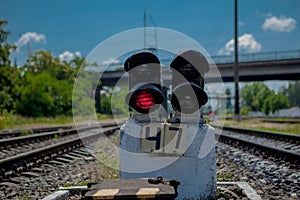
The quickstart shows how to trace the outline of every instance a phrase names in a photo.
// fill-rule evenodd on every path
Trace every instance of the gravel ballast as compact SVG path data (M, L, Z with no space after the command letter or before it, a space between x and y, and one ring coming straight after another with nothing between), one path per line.
M40 199L58 190L59 187L64 186L85 185L89 182L96 182L105 179L118 179L118 170L106 166L90 155L88 153L85 148L81 148L56 159L52 159L52 161L33 168L29 172L24 172L17 177L10 178L10 179L0 183L0 199ZM262 199L278 200L291 199L299 199L300 193L300 175L298 169L290 164L279 160L265 160L258 155L254 155L221 143L217 143L216 154L217 152L217 172L218 182L245 182L249 184ZM248 199L245 194L245 191L235 184L221 184L218 184L218 199L240 199L244 200ZM112 148L108 145L98 144L94 144L96 151L99 152L99 158L104 159L112 166L118 166L118 157L116 148ZM117 143L119 135L115 134L109 138L113 143ZM70 199L80 199L80 195L75 195L71 194ZM93 144L88 147L93 149Z

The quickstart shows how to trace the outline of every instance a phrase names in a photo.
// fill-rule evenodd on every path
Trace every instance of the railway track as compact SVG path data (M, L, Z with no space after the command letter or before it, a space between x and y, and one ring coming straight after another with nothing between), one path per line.
M72 126L51 126L49 127L32 128L22 129L16 129L0 130L0 139L2 139L16 137L24 136L29 135L41 133L52 132L50 131L66 130L71 129L74 127Z
M28 129L18 130L11 130L13 131L6 130L1 133L6 132L3 134L10 137L0 139L0 159L2 159L32 150L40 148L44 146L55 144L68 139L71 139L77 136L77 131L87 131L90 129L96 129L99 125L89 124L91 125L81 125L77 127L77 129L70 126L64 126L64 128L61 126L40 128L31 130L37 130L37 132L31 132L31 134L25 135L19 135L29 130ZM111 127L124 121L119 120L113 123L111 122L105 122L100 124L101 127ZM41 132L43 130L46 132Z
M85 127L81 127L77 129L71 128L73 129L61 130L54 131L43 133L39 133L31 135L14 137L2 139L0 141L0 159L2 159L32 150L40 148L44 146L46 146L54 144L70 139L77 137L77 131L86 131L97 128L95 127L97 126L87 126Z
M14 129L0 130L0 139L4 139L16 137L25 136L36 134L51 132L60 131L73 131L71 130L75 128L75 126L68 125L65 125L61 126L52 126L46 127L32 128L18 129ZM111 122L107 121L105 122L100 124L101 126L102 127L106 127L114 125ZM120 120L116 120L116 123L120 124L121 123L126 119L122 119ZM79 128L77 127L81 128L87 125L80 125L76 127Z
M232 145L241 148L245 148L250 151L260 151L260 154L266 157L272 156L273 157L283 159L295 164L299 164L300 160L300 136L298 135L272 132L253 130L240 128L230 127L221 127L215 126L215 128L222 128L222 134L216 134L216 136L220 142Z
M32 182L36 183L38 178L36 174L40 174L42 173L39 171L44 171L48 174L48 169L44 169L44 165L49 168L59 169L63 166L59 162L73 162L71 161L66 161L67 158L81 154L86 157L89 152L84 152L82 146L86 146L88 148L95 148L92 144L94 142L100 137L105 136L102 134L110 134L119 128L119 127L114 124L108 124L101 130L92 128L85 130L81 130L80 135L85 137L77 138L75 133L73 138L69 138L70 135L62 136L62 138L67 138L63 141L59 141L55 144L50 145L39 148L32 151L26 152L0 160L0 167L1 171L0 176L0 188L11 188L16 186L10 186L16 184L20 187L27 184L24 188L29 191L35 191L38 189L29 189ZM241 142L241 140L233 140L241 138L248 144L250 140L257 145L260 141L264 144L268 141L275 141L285 146L291 145L291 148L299 146L299 138L292 136L284 136L279 134L276 136L257 136L263 133L253 133L249 130L244 131L243 134L238 132L242 130L236 130L225 127L222 134L217 136L221 142L227 143L231 145L239 146L243 146L243 148L258 149L262 152L267 151L255 146L248 145ZM53 183L47 179L45 173L42 178L46 180L42 184ZM288 158L285 154L274 153L273 155ZM18 195L11 192L8 192L4 194L8 196ZM52 173L50 180L54 179L58 176ZM295 162L295 158L289 157L290 161ZM289 172L286 177L294 175ZM276 176L274 177L280 180L285 180ZM263 157L261 162L267 162ZM37 177L25 177L26 176L31 176L36 175ZM31 196L31 192L28 192L27 196ZM73 179L72 172L69 176ZM43 193L42 197L49 193ZM291 180L287 178L287 183ZM30 179L30 184L26 182ZM283 187L285 183L280 183ZM249 157L245 156L247 161ZM26 179L27 180L22 182L21 180ZM99 171L98 167L95 171ZM33 170L38 170L38 173ZM266 155L270 155L268 152ZM9 189L4 190L9 191ZM91 155L87 156L91 157Z
M37 134L27 136L10 138L0 140L1 148L10 148L21 149L26 150L31 143L39 147L31 150L23 151L7 156L0 160L0 177L2 181L10 177L30 168L62 154L73 150L81 147L85 144L91 143L104 134L108 135L112 133L119 128L116 124L105 124L99 130L99 127L92 126L86 127L82 127L78 130L74 129L65 130L61 131L56 131L47 133ZM37 143L35 142L47 141L47 138L53 140L53 137L59 133L62 139L58 140L54 143L49 144L45 143L41 143L42 145L38 146ZM76 133L80 132L81 135L80 139ZM3 150L10 152L10 150Z

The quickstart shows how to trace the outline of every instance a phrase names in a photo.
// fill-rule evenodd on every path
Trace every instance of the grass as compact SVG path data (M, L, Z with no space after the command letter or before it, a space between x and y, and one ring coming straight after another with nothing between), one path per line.
M293 119L292 123L288 122L292 119L277 119L267 120L264 118L247 118L249 119L244 119L239 122L233 121L230 119L226 119L224 122L224 126L230 126L257 130L268 131L277 132L281 132L293 134L300 134L300 123L295 123L294 121L298 119ZM279 121L283 123L278 123Z
M20 135L21 136L26 136L32 134L27 130L23 131Z
M25 191L23 191L19 193L18 198L20 200L30 200L33 198L28 197L28 193Z
M82 181L84 182L75 183L77 184L68 183L64 183L63 186L64 187L79 186L87 186L88 183L90 183L90 181Z
M284 123L300 123L300 118L264 118L263 117L262 122L269 122Z
M221 197L221 189L219 188L217 188L216 194L218 199L219 198Z
M39 127L47 125L55 125L72 124L73 122L73 117L71 116L66 116L46 117L35 117L37 118L29 117L25 117L17 115L8 115L4 116L0 116L0 123L1 124L0 129L7 129L22 128Z
M217 173L217 179L218 181L229 180L233 178L233 175L228 173L223 173L225 174L221 173Z
M59 137L58 134L55 134L53 139L56 140L58 140Z
M73 116L66 116L46 117L25 117L17 115L7 114L5 115L0 116L0 130L3 129L17 129L28 128L39 127L55 125L66 125L70 124L73 125L74 121ZM108 119L106 120L112 119L117 116L108 115L98 114L97 115L98 120L103 120ZM24 133L25 136L28 133Z
M117 169L119 168L119 164L118 145L118 134L114 134L116 135L112 135L109 137L105 137L102 139L97 141L95 144L96 149L100 149L97 152L94 156L96 157L99 162L99 164L104 166L108 168L107 169L111 168L112 169ZM105 149L105 151L101 151L101 149ZM114 170L110 171L113 172Z
M280 132L291 133L296 134L300 134L300 123L300 119L280 118L281 119L255 118L250 118L244 119L239 122L232 121L230 118L226 118L224 122L224 126L229 126L245 128L258 130ZM73 116L67 116L45 117L39 117L35 118L29 117L25 117L14 115L8 114L10 115L0 116L0 129L11 129L39 127L53 125L60 125L73 124ZM98 114L97 115L98 120L106 120L112 119L117 116ZM24 132L24 135L28 135L28 133ZM294 123L298 121L299 123Z

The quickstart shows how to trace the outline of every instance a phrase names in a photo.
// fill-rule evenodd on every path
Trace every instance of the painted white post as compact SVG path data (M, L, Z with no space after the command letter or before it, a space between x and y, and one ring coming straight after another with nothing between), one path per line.
M130 119L121 127L120 134L120 153L119 151L120 175L120 179L139 178L151 178L161 176L166 179L176 179L180 181L180 184L178 188L178 195L177 199L216 199L216 165L215 160L216 156L215 151L215 140L214 129L208 125L204 124L197 124L183 123L179 125L184 127L184 132L180 140L187 148L183 155L182 153L173 154L167 149L170 147L163 147L166 149L145 153L143 152L145 148L141 144L143 140L141 138L145 124L134 121L134 119ZM161 122L149 124L150 126L157 127L161 126L165 130L172 129L168 127L176 126L176 124L168 124ZM162 136L161 142L161 146L166 145L163 138L168 136ZM180 138L176 136L173 138Z

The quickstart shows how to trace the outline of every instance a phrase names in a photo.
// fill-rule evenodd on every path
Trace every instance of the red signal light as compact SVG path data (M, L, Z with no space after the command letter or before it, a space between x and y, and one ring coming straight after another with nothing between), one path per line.
M155 104L155 100L156 100L152 93L151 93L149 89L144 90L140 91L140 93L134 95L134 98L133 96L135 103L134 101L135 106L140 108L144 110L148 110Z
M158 104L162 104L164 100L164 98L162 94L158 88L155 84L145 84L141 86L141 84L137 85L136 90L135 88L127 95L125 100L126 104L130 106L136 111L143 114L147 114L154 105Z
M158 104L162 104L164 101L164 97L161 90L162 89L161 85L160 62L156 55L148 51L141 51L131 56L125 61L124 65L124 69L129 75L129 89L130 91L127 95L125 99L126 104L130 106L134 110L134 114L148 114L153 107Z

